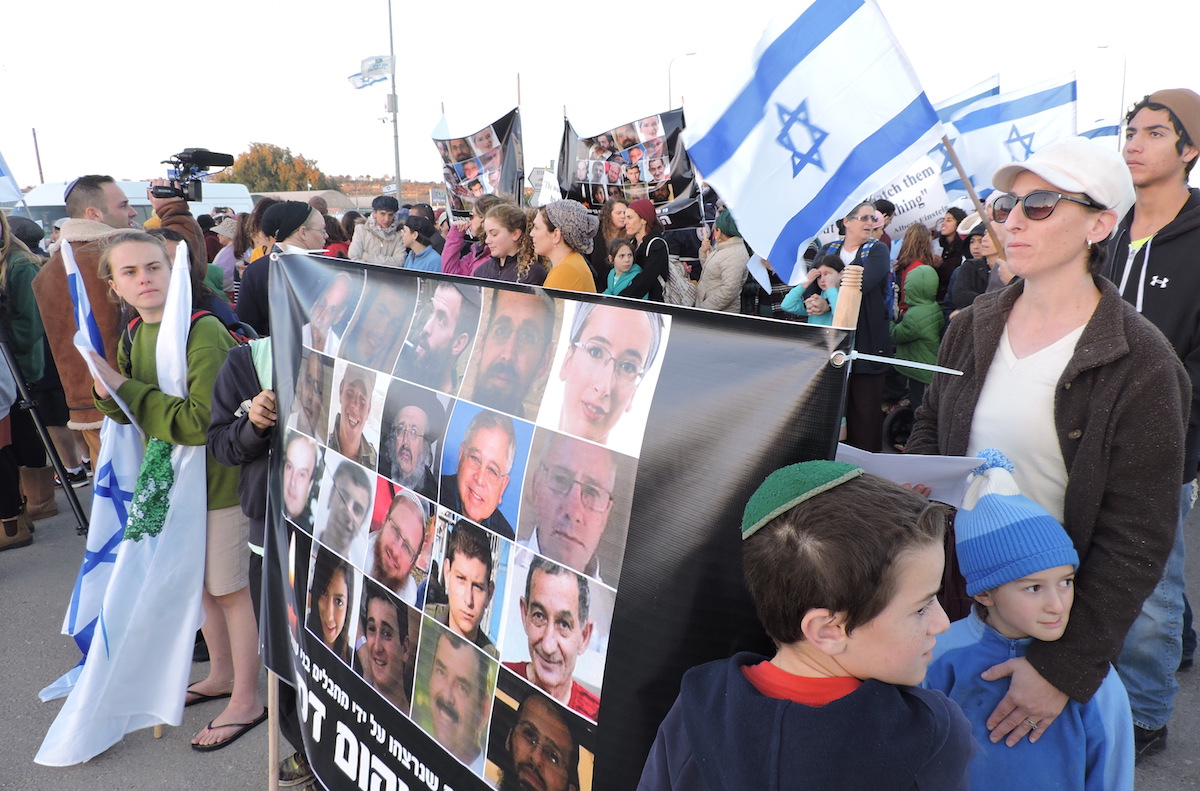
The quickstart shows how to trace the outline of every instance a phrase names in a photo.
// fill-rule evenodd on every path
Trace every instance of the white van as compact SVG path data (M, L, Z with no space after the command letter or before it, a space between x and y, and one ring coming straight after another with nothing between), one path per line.
M0 204L7 212L10 208L13 215L29 217L40 223L47 236L54 221L66 216L64 192L69 182L53 182L37 186L24 195L24 205L20 202ZM216 206L228 207L239 213L252 211L254 203L246 185L234 183L214 183L204 182L202 189L202 201L189 203L194 216L209 213ZM152 212L148 195L149 181L117 181L138 214L136 221L139 225L148 220Z

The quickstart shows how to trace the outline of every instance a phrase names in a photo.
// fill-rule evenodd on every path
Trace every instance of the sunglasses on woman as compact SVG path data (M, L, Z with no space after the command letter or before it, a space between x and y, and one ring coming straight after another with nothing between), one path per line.
M1039 221L1049 218L1060 201L1064 200L1097 209L1102 210L1106 208L1087 197L1080 198L1048 190L1035 190L1022 197L1004 195L996 199L992 206L992 217L997 222L1005 222L1018 203L1022 203L1025 216L1030 220Z

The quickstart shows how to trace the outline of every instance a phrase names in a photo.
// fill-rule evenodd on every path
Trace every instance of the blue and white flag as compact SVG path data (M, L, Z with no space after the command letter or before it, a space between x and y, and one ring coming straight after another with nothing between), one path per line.
M0 153L0 202L20 201L23 195L17 182L6 162Z
M983 198L991 189L991 176L998 167L1013 162L1023 162L1036 151L1054 141L1076 135L1076 83L1074 73L1022 89L984 99L960 110L951 119L957 134L957 142L952 144Z
M1102 119L1096 119L1092 124L1092 128L1079 132L1080 136L1092 139L1119 150L1123 147L1123 141L1121 137L1121 123L1116 123Z
M982 100L999 94L999 75L997 74L961 92L934 105L939 117L945 122L950 121L955 113Z
M347 79L354 88L360 89L376 83L386 81L388 77L387 73L369 75L361 71L349 76Z
M951 147L957 145L958 131L949 121L954 114L976 103L999 94L999 75L995 75L935 105L935 109L944 123L944 134L950 141ZM966 188L943 142L939 142L928 154L940 170L941 180L950 202L967 197Z
M159 724L181 724L196 629L202 620L201 599L203 580L206 533L206 459L204 446L175 446L171 452L173 480L168 509L160 534L120 540L90 647L67 698L34 758L38 764L60 766L84 762L112 746L129 732ZM191 304L190 276L186 247L180 244L174 263L168 295L156 347L158 385L165 396L187 398L187 341L190 328Z
M842 216L853 204L878 189L929 151L941 135L941 123L874 0L809 0L797 16L772 21L750 60L740 66L725 57L719 67L736 72L734 95L700 95L688 105L687 149L698 169L728 203L746 240L769 260L780 277L788 282L806 245L831 218Z
M105 416L101 430L101 449L95 464L95 478L85 555L74 586L61 632L73 637L82 654L78 664L39 693L40 700L47 701L68 695L79 676L93 642L98 640L101 650L108 650L107 636L101 624L100 613L122 539L143 451L141 433L135 421L125 425ZM67 280L76 318L75 345L94 373L91 352L103 357L105 353L102 337L92 314L90 301L74 256L71 243L64 241L61 248Z

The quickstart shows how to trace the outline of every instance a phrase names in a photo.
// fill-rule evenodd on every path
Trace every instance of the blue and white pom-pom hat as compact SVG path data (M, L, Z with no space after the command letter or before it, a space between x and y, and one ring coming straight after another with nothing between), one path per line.
M1078 554L1065 530L1045 509L1021 493L1012 473L1013 464L999 450L987 449L977 454L984 462L971 472L966 493L955 520L956 547L959 565L967 584L967 594L973 596L1034 573L1065 565L1078 567Z

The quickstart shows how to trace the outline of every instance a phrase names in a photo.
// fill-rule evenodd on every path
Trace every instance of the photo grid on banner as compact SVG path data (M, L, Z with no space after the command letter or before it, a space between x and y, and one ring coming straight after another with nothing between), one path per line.
M609 199L628 203L641 199L650 199L667 227L696 227L701 223L695 174L682 142L683 110L672 110L633 121L589 137L579 137L568 120L564 120L564 133L560 151L558 178L563 195L597 212Z
M621 699L636 672L611 670L614 661L626 666L630 615L639 620L641 603L617 606L636 540L631 517L667 366L689 372L697 343L714 348L699 332L675 338L685 314L691 329L704 325L678 309L614 300L565 300L538 289L303 256L286 256L271 272L280 289L273 317L281 415L286 417L272 464L273 525L268 529L268 617L287 637L265 634L267 665L295 684L307 755L328 788L506 788L534 766L548 788L609 789L624 770L601 740L637 732L634 749L643 755L671 698L646 696L644 713L624 704L607 716L608 736L598 727L610 696ZM833 451L843 373L835 372L810 403L811 415L778 418L810 438L783 451L813 457ZM799 363L791 345L784 365L811 378L828 369L828 349L846 341L846 332L829 330L817 335ZM334 293L350 295L332 327L312 326ZM639 665L646 672L676 678L685 668L659 657ZM754 616L745 603L728 625L744 632ZM745 359L736 345L722 353L730 359Z
M455 216L466 216L478 198L489 194L521 196L524 174L519 110L514 110L475 133L459 137L433 139L443 163L443 177L451 210Z

